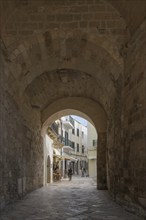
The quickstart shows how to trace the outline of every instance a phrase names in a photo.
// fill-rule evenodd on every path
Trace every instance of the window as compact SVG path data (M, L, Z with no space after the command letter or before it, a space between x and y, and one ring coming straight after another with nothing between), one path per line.
M82 145L82 154L84 154L84 145Z
M65 131L65 144L67 147L68 143L68 132Z
M75 146L75 143L73 141L72 143L72 147L74 150Z
M97 146L97 140L93 140L93 146Z
M77 136L79 136L79 129L77 127Z
M73 128L72 130L72 134L75 134L75 130Z
M77 144L77 152L79 152L79 144Z
M82 130L82 139L84 136L84 132Z

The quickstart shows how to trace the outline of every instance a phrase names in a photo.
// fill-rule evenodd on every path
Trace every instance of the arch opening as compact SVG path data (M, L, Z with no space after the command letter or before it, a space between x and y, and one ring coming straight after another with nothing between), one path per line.
M46 148L46 135L48 127L52 125L53 122L67 115L76 115L85 119L90 123L91 127L95 128L96 131L98 135L96 155L95 156L97 160L96 174L97 182L97 188L100 189L107 189L106 162L106 122L107 118L105 113L101 106L93 101L78 97L74 98L73 97L71 98L67 98L59 100L58 100L47 107L43 113L42 111L42 135L44 142L44 148ZM72 156L72 161L70 165L72 166L73 171L75 174L79 174L81 168L83 167L89 171L88 168L88 162L86 161L80 162L74 158ZM65 177L66 172L66 168L68 167L67 162L62 163L58 162L58 166L63 167L61 168L65 170L60 174ZM45 174L46 160L46 156L44 152L44 184L45 186L46 179ZM53 171L53 166L54 168L53 160L52 162L52 173ZM88 108L85 108L85 102L86 103L86 107ZM60 158L59 154L57 157ZM46 152L46 149L43 151ZM87 102L89 102L88 104L87 106ZM74 106L74 108L70 107ZM100 119L99 121L97 120ZM62 154L62 149L61 152ZM94 165L95 167L95 162ZM52 179L53 181L53 176Z
M145 186L146 178L146 169L145 150L146 142L145 129L146 125L145 116L146 109L145 96L145 16L145 0L133 0L131 6L131 1L113 0L90 1L90 6L87 1L80 1L81 7L77 4L73 7L74 1L70 1L69 6L60 5L59 1L37 1L1 0L0 8L2 13L1 43L2 67L0 71L1 78L0 83L0 103L2 108L0 112L2 120L0 125L1 133L1 147L2 189L2 201L0 201L0 207L4 207L8 203L43 185L43 154L41 130L43 124L42 135L49 117L67 109L77 110L89 116L99 134L99 154L105 154L107 148L108 172L108 188L113 196L126 204L130 202L134 208L138 205L138 210L146 206L146 190ZM54 74L54 70L77 70L80 76L78 81L75 74L72 81L69 76L70 83L64 81L65 77L59 78L59 74ZM91 74L91 79L87 81L84 74ZM67 19L60 17L60 11L65 17L68 8ZM39 76L40 87L34 84ZM46 81L44 75L50 75L51 80ZM100 163L98 167L105 170L104 163ZM55 3L59 10L51 10ZM72 7L76 12L73 16ZM106 149L106 135L108 135ZM98 179L102 180L102 174ZM48 16L50 10L52 15ZM35 85L37 90L33 90Z

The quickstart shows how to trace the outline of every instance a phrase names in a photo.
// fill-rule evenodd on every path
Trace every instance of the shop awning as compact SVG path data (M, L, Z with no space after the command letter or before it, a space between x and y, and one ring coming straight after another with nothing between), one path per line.
M70 160L73 161L71 160L75 161L78 159L68 156L64 155L66 156L62 156L63 158L67 160Z
M72 161L77 161L77 159L68 155L67 155L53 154L54 157L56 157L61 160L66 160L64 159Z

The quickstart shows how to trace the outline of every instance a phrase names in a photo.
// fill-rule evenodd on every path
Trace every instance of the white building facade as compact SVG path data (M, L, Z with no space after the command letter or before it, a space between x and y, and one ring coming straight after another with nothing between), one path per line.
M69 115L61 118L52 123L48 128L44 140L45 141L44 148L44 168L45 172L44 179L44 184L54 182L52 181L57 181L63 178L67 177L67 173L70 166L73 170L73 174L77 175L81 175L81 170L84 169L85 173L85 175L88 175L88 170L87 147L87 127L83 125L74 119Z
M70 156L70 160L64 160L65 165L64 166L64 172L65 174L69 166L71 166L72 169L74 174L79 175L81 175L81 169L84 169L88 174L88 169L87 150L87 127L83 125L76 120L74 119L70 116L66 116L61 118L62 122L62 126L63 132L64 142L63 153L64 153Z
M95 177L97 177L97 140L98 136L95 128L90 122L87 122L87 144L88 148L87 152L88 162L88 167L89 177L97 178Z

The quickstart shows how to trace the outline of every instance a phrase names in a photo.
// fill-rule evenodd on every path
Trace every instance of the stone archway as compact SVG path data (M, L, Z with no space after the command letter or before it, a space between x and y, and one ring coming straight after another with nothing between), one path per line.
M127 203L131 202L146 207L146 190L145 186L146 178L146 164L145 153L146 139L145 132L146 122L145 117L146 111L145 92L146 80L145 75L146 71L145 62L145 23L145 0L119 0L79 1L80 5L76 4L77 1L66 1L70 4L65 6L58 1L52 0L48 1L18 0L1 0L0 5L2 25L1 30L1 49L0 88L1 144L2 148L0 153L4 159L1 166L4 171L2 177L2 201L1 207L17 198L19 190L16 183L20 182L24 194L42 186L43 154L42 141L40 133L43 124L47 118L47 111L51 116L56 113L50 107L61 98L80 97L80 103L72 105L67 104L63 109L71 108L75 109L80 105L78 109L88 115L94 123L101 118L95 116L99 108L90 102L101 103L97 106L103 108L108 116L108 130L96 127L101 136L101 145L105 146L107 133L108 157L108 187L115 198L119 198ZM89 100L84 107L82 101L85 97ZM89 112L90 103L92 107ZM60 111L59 106L56 112Z
M78 97L72 97L68 98L60 99L49 105L48 105L44 111L42 113L42 135L43 137L45 133L48 126L49 125L54 121L59 118L66 115L73 114L83 117L93 124L95 127L98 133L98 139L97 160L97 188L100 189L106 189L107 187L107 181L106 160L106 130L107 116L104 110L100 105L100 104L90 99Z

